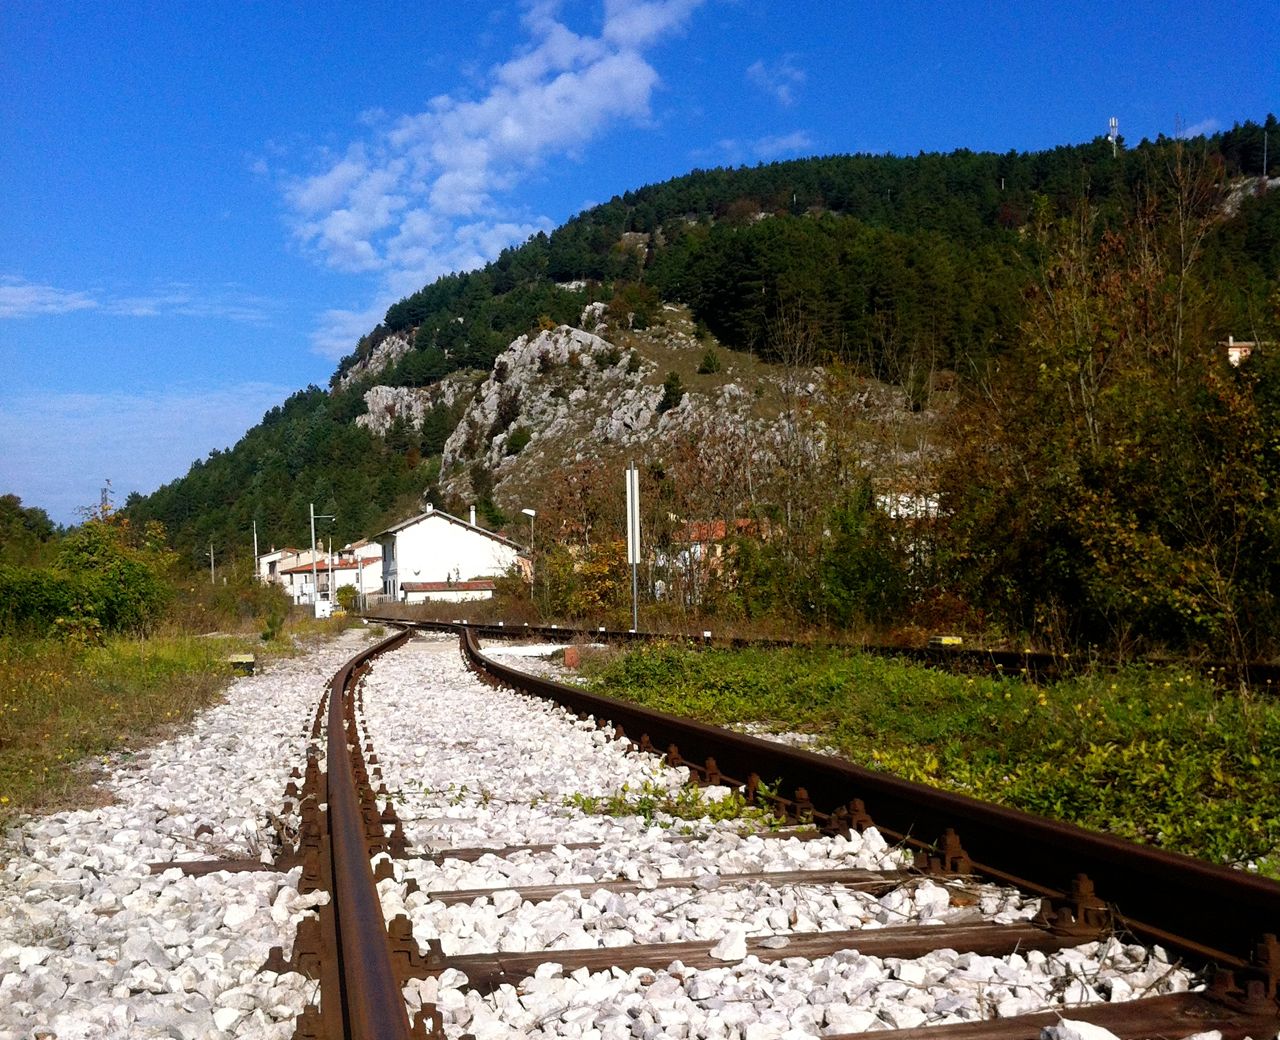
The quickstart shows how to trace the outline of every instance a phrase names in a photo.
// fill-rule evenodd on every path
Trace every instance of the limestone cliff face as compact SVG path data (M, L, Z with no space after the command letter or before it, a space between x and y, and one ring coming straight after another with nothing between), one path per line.
M695 450L701 445L741 458L773 455L773 445L783 434L777 414L761 404L760 374L740 383L731 377L698 378L691 373L705 349L693 336L691 325L672 316L671 320L640 335L628 334L626 349L598 334L564 326L517 339L497 360L444 447L441 482L443 492L468 499L474 493L472 478L479 469L492 476L495 501L516 508L523 494L572 465L668 456L680 443ZM686 373L686 392L679 402L660 411L666 373L682 368ZM584 322L604 331L592 314L584 314Z
M358 380L381 371L403 358L413 347L413 332L397 332L388 336L372 351L368 357L358 362L342 375L338 381L340 389L345 389Z
M584 310L581 324L595 331L565 325L517 338L498 358L488 376L458 372L427 388L375 386L364 395L369 413L356 421L380 435L400 416L419 426L429 409L443 404L461 417L444 447L438 488L445 497L469 501L488 491L503 509L516 511L541 497L567 470L584 465L623 468L628 459L688 465L692 459L705 472L749 469L753 478L803 467L804 457L818 455L831 435L848 437L848 431L828 430L820 416L840 415L850 426L869 417L899 415L904 423L920 425L904 408L901 391L865 380L838 401L826 400L826 374L820 369L774 367L748 355L717 349L723 370L704 372L701 363L709 347L695 336L692 322L685 311L668 305L660 321L642 331L612 331L604 323L600 304ZM893 445L866 444L858 453L869 464L886 452L901 458L913 449L901 440ZM678 403L664 402L664 382L670 372L678 374L685 390Z
M439 382L427 387L395 387L376 385L363 394L368 413L356 418L355 423L383 437L397 418L404 418L413 426L420 427L426 414L437 406L451 407L474 391L474 380L468 373L454 373Z

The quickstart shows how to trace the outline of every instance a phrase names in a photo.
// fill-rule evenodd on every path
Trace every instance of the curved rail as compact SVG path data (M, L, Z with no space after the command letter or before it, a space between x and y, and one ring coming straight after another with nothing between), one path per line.
M973 870L1046 896L1057 904L1057 927L1076 927L1118 908L1116 923L1136 933L1190 953L1224 969L1239 970L1239 979L1221 970L1219 981L1238 1001L1275 1004L1280 967L1280 885L1266 879L927 786L823 756L659 712L519 672L482 654L473 626L449 626L460 631L463 652L474 668L499 682L558 703L572 711L606 719L644 749L666 749L668 758L708 778L738 785L778 778L778 802L794 817L815 819L832 827L875 824L885 834L923 850L926 861L942 853L944 869Z
M402 631L362 651L346 663L332 679L329 693L327 746L328 816L342 1009L343 1035L354 1040L412 1040L406 1003L392 963L384 917L366 845L364 822L357 793L350 747L357 744L350 702L355 670L375 656L394 648L409 639L409 631Z

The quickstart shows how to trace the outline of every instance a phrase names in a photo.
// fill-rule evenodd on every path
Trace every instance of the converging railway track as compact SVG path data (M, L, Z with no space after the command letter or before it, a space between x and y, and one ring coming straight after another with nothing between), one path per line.
M155 988L133 989L138 964L109 993L141 1005L193 990L190 1007L210 1006L211 1027L195 1014L167 1021L113 1011L129 1027L64 1035L300 1038L695 1037L765 1040L889 1031L902 1040L1022 1040L1052 1027L1058 1040L1072 1040L1095 1023L1122 1037L1275 1037L1280 1031L1280 885L900 780L844 761L611 701L512 668L492 630L484 648L470 626L409 626L347 660L296 726L272 739L298 756L293 775L268 813L276 844L251 857L200 857L189 840L160 841L151 868L161 910L192 915L198 901L258 892L241 911L214 909L224 928L258 926L249 954L271 933L280 937L250 972L238 967L215 986L205 986L193 964L207 962L213 939L163 940L173 979L154 969Z
M1280 885L860 769L845 762L600 698L505 666L466 628L410 640L404 631L350 662L336 677L310 728L313 754L285 809L298 814L303 885L328 891L333 899L300 931L289 959L276 950L267 966L319 979L318 1001L298 1022L299 1037L509 1036L798 1038L891 1029L909 1038L1032 1037L1063 1019L1096 1023L1123 1037L1187 1036L1217 1029L1227 1038L1278 1034ZM733 817L659 828L633 802L672 796L690 779L716 795L738 790L769 806L782 827L771 831ZM616 816L583 813L612 805Z

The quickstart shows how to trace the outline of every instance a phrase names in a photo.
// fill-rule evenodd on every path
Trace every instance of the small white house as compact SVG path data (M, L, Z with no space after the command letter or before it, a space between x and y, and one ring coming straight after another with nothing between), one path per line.
M354 586L360 594L377 593L382 590L382 568L380 555L375 554L361 557L341 558L334 562L331 571L335 591L347 585Z
M476 580L497 577L507 572L521 558L521 547L506 538L429 506L427 511L373 536L382 549L382 593L400 601L412 592L415 603L424 599L456 600L458 594L467 593L467 598L489 598L493 589L463 588Z

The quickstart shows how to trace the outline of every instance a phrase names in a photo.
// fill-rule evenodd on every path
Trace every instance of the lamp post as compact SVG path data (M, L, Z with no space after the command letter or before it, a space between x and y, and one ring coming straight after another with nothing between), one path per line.
M530 528L529 551L530 573L531 601L532 600L534 584L534 563L533 559L534 545L534 519L536 515L536 510L529 508L523 508L521 512L529 517Z
M316 554L315 521L319 519L336 519L335 515L319 514L314 513L314 503L310 503L311 557L313 585L312 584L313 609L318 608L318 572Z

